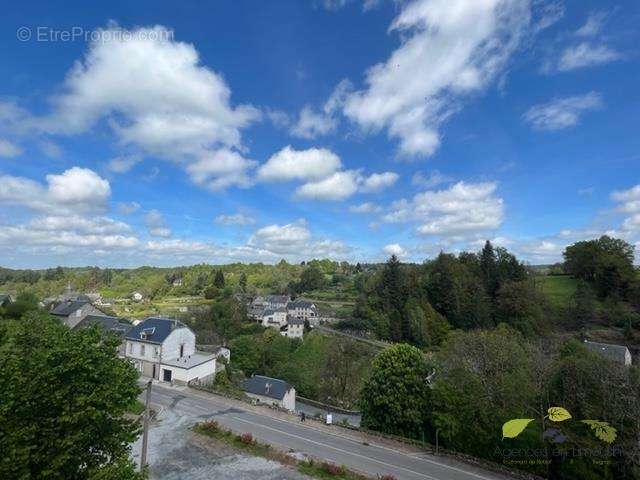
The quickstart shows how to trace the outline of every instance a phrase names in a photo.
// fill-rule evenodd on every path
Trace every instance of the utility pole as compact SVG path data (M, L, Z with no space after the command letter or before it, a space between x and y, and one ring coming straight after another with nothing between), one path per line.
M144 415L143 426L143 434L142 447L140 469L142 471L146 465L148 438L149 421L150 413L150 402L152 381L151 379L147 384L146 399Z

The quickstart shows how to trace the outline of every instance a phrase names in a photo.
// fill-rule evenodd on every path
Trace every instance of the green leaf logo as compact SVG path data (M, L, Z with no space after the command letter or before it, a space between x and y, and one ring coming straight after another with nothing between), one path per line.
M550 407L548 410L548 419L554 422L561 422L572 418L571 414L565 409L561 407Z
M518 436L534 419L513 419L505 423L504 423L502 428L503 438L514 438Z
M593 431L596 437L601 440L605 442L610 444L614 442L617 437L617 430L606 422L593 420L582 420L582 422L588 425Z

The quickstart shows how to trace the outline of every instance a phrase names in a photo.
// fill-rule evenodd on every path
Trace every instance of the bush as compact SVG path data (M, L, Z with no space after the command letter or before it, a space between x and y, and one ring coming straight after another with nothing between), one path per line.
M255 442L254 441L252 434L248 432L244 433L239 437L239 438L242 443L247 445L251 445Z
M335 476L344 474L344 468L340 466L331 463L325 462L322 464L322 468L327 474Z
M218 433L220 430L218 422L214 420L207 420L209 421L202 422L201 425L202 430L209 433Z
M382 475L381 477L380 475L380 480L396 480L396 477L392 475Z

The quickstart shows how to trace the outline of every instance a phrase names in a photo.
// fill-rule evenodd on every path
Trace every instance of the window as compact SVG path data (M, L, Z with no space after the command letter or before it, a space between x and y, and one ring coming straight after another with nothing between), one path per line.
M132 354L133 352L133 345L130 341L128 344L129 350L129 354Z
M145 355L145 347L146 346L142 345L140 347L140 355L143 356Z
M154 358L157 358L159 354L159 351L158 347L154 347Z

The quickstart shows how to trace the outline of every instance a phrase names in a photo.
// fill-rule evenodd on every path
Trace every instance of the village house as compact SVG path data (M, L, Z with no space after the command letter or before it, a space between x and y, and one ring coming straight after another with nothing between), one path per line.
M305 320L287 315L287 325L280 327L280 334L289 338L303 338L304 330L304 326Z
M296 300L288 303L286 308L289 315L295 318L309 321L314 323L318 316L317 311L316 305L308 301L300 300Z
M630 351L626 346L620 345L601 343L584 340L584 346L591 351L596 352L618 363L628 366L632 365L632 357Z
M89 299L81 295L74 300L70 299L61 302L54 306L50 313L52 315L70 328L73 328L85 318L89 315L100 316L105 316L105 313L94 306Z
M284 308L271 309L269 308L263 311L261 322L262 326L267 327L275 327L279 328L287 324L287 310Z
M108 316L104 315L100 316L94 315L87 315L86 317L73 327L73 330L78 330L84 328L89 328L96 325L102 332L115 334L121 339L121 343L118 349L119 356L124 357L125 355L125 341L124 339L127 333L134 326L126 320L118 317Z
M139 291L138 293L137 291L132 293L131 297L133 301L139 302L143 300L143 296Z
M208 381L214 378L216 371L216 355L208 353L196 351L195 344L196 340L194 332L180 321L172 319L150 317L129 330L126 335L125 355L142 375L161 381L182 384L186 384L191 380Z
M243 389L247 396L259 403L275 406L291 411L295 411L296 399L296 392L293 386L282 380L259 375L255 375L243 382Z

